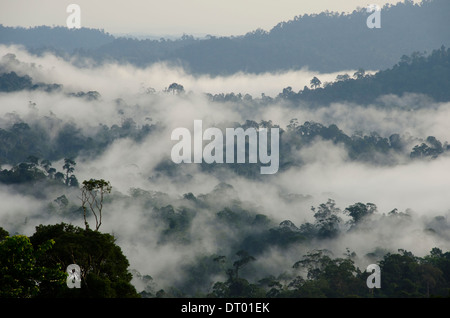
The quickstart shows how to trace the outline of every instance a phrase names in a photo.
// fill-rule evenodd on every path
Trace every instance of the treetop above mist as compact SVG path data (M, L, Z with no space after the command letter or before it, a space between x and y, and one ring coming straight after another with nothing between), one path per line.
M386 95L392 95L401 96L410 93L425 95L437 102L445 102L450 100L450 49L443 46L439 49L434 50L428 55L416 51L410 55L403 55L398 63L388 69L380 71L372 75L366 74L364 69L360 69L351 76L347 74L338 75L335 82L322 84L319 78L315 77L311 80L311 88L305 87L297 93L293 92L291 87L286 88L277 97L295 102L306 102L313 105L326 105L337 102L349 102L367 105L372 103L383 104L379 97ZM388 107L393 105L382 105Z

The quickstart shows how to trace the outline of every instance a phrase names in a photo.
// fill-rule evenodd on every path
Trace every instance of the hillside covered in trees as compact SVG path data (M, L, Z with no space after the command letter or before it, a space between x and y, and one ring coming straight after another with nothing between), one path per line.
M196 39L187 35L178 40L142 40L115 37L101 30L42 27L26 29L0 26L0 166L0 298L450 298L450 212L448 199L450 162L450 54L447 16L449 1L435 0L414 4L410 1L382 7L382 29L369 29L365 26L366 10L357 8L352 14L329 13L299 16L268 31L258 30L242 36ZM171 154L177 142L173 132L184 127L194 148L191 158L216 142L220 142L214 153L233 147L233 160L243 150L244 162L196 161L176 163ZM255 132L257 144L244 136L241 146L205 134L207 127L224 133L229 129ZM278 158L279 169L274 174L261 174L261 148ZM381 270L381 288L371 288L367 283L373 264ZM264 129L270 129L266 139L273 139L272 129L279 129L279 143L261 144ZM256 162L250 160L250 147L258 151ZM73 266L80 266L78 281Z
M305 88L296 94L289 86L274 97L262 96L261 98L232 93L224 94L207 94L203 95L212 103L226 103L245 104L248 109L263 108L273 103L287 102L290 108L307 108L324 107L332 103L347 102L368 106L374 104L383 109L420 110L432 107L433 103L449 101L450 83L450 49L441 47L427 56L419 56L415 53L410 56L403 56L401 61L391 68L372 75L357 72L351 77L347 74L341 75L332 83L328 83L325 87ZM132 117L123 116L121 122L110 126L103 124L93 127L87 135L75 122L67 122L53 115L27 122L13 116L8 125L0 129L0 138L2 142L0 157L2 164L21 165L31 156L44 160L54 161L66 158L74 158L82 154L99 155L118 139L131 139L138 142L163 129L160 123L147 122L139 126ZM315 142L317 138L344 146L351 160L381 164L394 164L399 162L399 156L412 159L419 158L436 158L449 150L448 140L440 140L433 136L419 136L403 135L398 132L383 137L378 131L346 133L333 123L328 125L312 121L299 122L298 118L291 118L288 125L282 128L280 165L282 169L286 170L293 166L302 166L302 161L295 157L295 152ZM38 91L53 92L47 87L54 87L56 91L63 91L63 84L33 84L31 77L10 72L0 76L0 87L7 87L2 91ZM404 96L409 94L424 95L424 102L405 105L384 101L383 96ZM232 169L243 176L258 177L259 166L247 164L229 164ZM65 96L83 101L97 101L101 99L101 94L95 91L86 92L64 92ZM271 120L258 122L248 119L241 123L231 123L236 127L246 128L281 127ZM170 174L178 167L170 162L163 161L156 167L156 171ZM203 164L203 168L208 172L218 166ZM58 132L51 137L52 132L46 127L58 127ZM121 106L124 102L119 99L115 101L116 106ZM36 104L30 101L29 105L30 109L36 109ZM165 94L171 94L170 87ZM181 96L188 93L180 91Z
M213 35L199 39L189 35L183 35L180 39L140 40L129 37L116 37L103 31L92 29L69 30L62 27L49 28L45 26L26 29L0 26L0 44L23 44L30 52L39 53L48 51L67 57L89 57L98 62L115 61L134 64L140 67L158 62L181 65L193 73L205 73L214 75L240 72L259 73L298 69L305 67L318 72L330 72L362 68L368 70L386 69L396 63L400 56L416 51L421 52L430 51L443 45L450 46L450 35L447 14L450 10L450 4L445 0L427 0L415 5L412 1L406 1L393 5L385 5L382 9L382 27L378 29L369 29L366 25L366 18L370 15L365 8L359 8L348 14L336 12L323 12L319 14L307 14L295 16L292 20L281 22L268 31L259 29L240 36L226 37Z
M450 100L450 50L442 46L439 50L434 50L428 55L421 54L416 52L409 56L403 55L398 63L391 68L380 71L372 75L365 74L365 70L361 69L351 75L347 74L338 75L335 82L322 84L316 76L311 82L311 87L306 87L297 93L292 92L292 88L288 87L278 96L296 102L294 103L304 102L315 105L322 105L337 102L349 102L361 104L383 103L376 98L390 94L400 96L408 93L423 94L437 101L444 102ZM386 107L393 107L390 105L382 105Z
M277 192L270 197L274 205L285 209L279 214L235 190L241 182L265 183L257 164L201 164L195 174L187 166L174 164L164 155L154 159L152 169L136 174L128 188L112 183L112 192L105 197L101 231L82 228L83 218L93 219L95 215L82 207L81 191L92 174L89 164L98 160L106 167L112 150L123 142L145 150L164 136L167 122L149 119L158 112L129 102L130 97L107 100L105 92L67 90L65 83L53 84L54 90L45 89L51 84L41 83L36 87L32 76L15 74L13 65L25 65L10 54L1 65L6 72L2 76L3 97L25 93L37 98L27 102L26 111L8 113L2 118L0 187L27 202L31 200L33 206L2 220L2 239L0 246L3 268L2 297L363 297L447 297L449 293L449 251L445 248L448 237L448 215L438 208L437 214L421 215L412 209L401 209L395 204L380 208L375 201L364 203L356 198L342 209L337 206L342 199L331 194L321 203L323 196L306 191L297 191L286 181L276 186ZM352 100L349 108L358 111L398 112L410 116L421 111L440 113L449 97L443 94L448 86L447 71L449 50L442 47L425 56L404 57L393 68L370 75L359 73L347 77L343 75L324 87L312 87L296 93L288 89L273 97L255 97L236 94L201 94L208 106L229 109L245 106L252 112L282 104L288 110L307 110L312 114L333 110L332 104ZM442 135L413 135L397 125L397 131L386 135L383 118L377 123L381 130L348 132L348 122L337 117L333 122L306 120L292 116L287 125L251 117L231 124L242 129L281 127L279 174L284 175L306 171L319 158L326 164L336 165L336 151L346 164L386 169L399 169L403 166L430 165L447 160L449 147ZM81 106L101 108L104 103L115 115L114 121L89 125L62 113L45 114L40 96L56 96ZM166 249L187 251L189 256L168 266L178 273L175 280L168 280L164 271L155 271L153 267L135 268L137 257L133 253L142 243L151 246L150 260ZM74 261L81 265L100 250L105 261L119 257L122 261L111 266L101 263L83 273L84 293L67 288L63 269ZM147 104L158 103L166 99L176 102L199 98L195 93L187 92L181 84L174 83L164 92L146 91L143 96ZM403 105L375 103L356 104L368 87L373 87L373 100L391 95L422 94L428 102ZM197 173L212 179L210 192L188 191L175 194L163 191L164 184L194 184ZM395 241L412 234L425 236L431 244L420 255ZM373 290L366 287L368 263L380 265L383 288ZM128 226L144 236L138 238L114 225L123 215L126 210ZM28 254L18 264L9 257L26 250ZM34 270L11 272L11 264L25 269L33 265ZM353 245L365 236L370 243L362 246ZM382 238L391 231L398 233L384 243ZM65 243L73 246L73 254L66 256ZM285 255L273 270L275 255ZM142 179L148 186L136 187L136 181ZM425 78L429 80L429 90L424 89ZM99 274L117 275L120 280ZM29 281L41 281L38 288ZM202 247L207 242L212 246Z

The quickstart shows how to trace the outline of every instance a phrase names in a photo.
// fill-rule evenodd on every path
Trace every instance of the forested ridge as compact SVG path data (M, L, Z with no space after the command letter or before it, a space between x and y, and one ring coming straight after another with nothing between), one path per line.
M293 92L291 87L287 87L278 97L297 102L308 102L314 105L321 105L336 102L351 102L361 104L377 103L377 99L381 96L390 94L400 96L409 93L423 94L432 98L437 101L448 101L450 97L449 93L450 89L450 50L442 46L440 49L434 50L428 55L415 52L409 56L403 55L398 63L391 68L380 71L372 75L366 74L365 70L361 69L351 75L347 74L338 75L336 81L331 83L323 83L316 76L311 82L311 86L305 88L297 93ZM383 105L389 107L392 105Z
M365 22L369 14L365 8L357 8L352 13L329 12L299 15L288 21L281 22L269 30L256 29L244 35L227 37L218 35L211 35L205 38L197 38L186 34L178 39L140 40L131 37L116 37L102 30L83 28L79 30L69 30L63 27L48 27L44 26L27 29L1 26L0 31L1 44L21 44L34 53L43 53L47 51L70 58L77 57L88 57L100 63L107 61L116 61L133 64L141 67L158 62L181 65L193 73L218 75L231 74L238 72L261 73L306 68L319 72L333 72L345 69L355 69L362 68L368 70L386 69L395 63L401 55L416 51L429 51L442 45L450 46L450 37L446 12L450 10L448 0L428 0L417 4L412 1L406 1L391 5L387 4L382 9L382 27L378 29L368 29Z
M152 193L138 189L132 189L127 200L135 199L151 209L143 222L151 221L161 226L158 244L162 246L171 242L188 246L194 238L189 230L199 210L210 209L214 226L221 241L228 244L223 250L231 251L229 255L215 254L198 256L194 263L181 267L186 279L176 285L159 289L151 276L133 271L134 276L145 286L139 295L130 284L131 274L127 270L129 265L120 248L116 246L114 237L108 234L63 223L52 225L38 225L33 236L10 235L2 229L0 248L2 267L2 297L248 297L315 297L448 297L450 292L450 252L435 247L425 256L419 257L406 250L388 251L380 247L364 255L359 255L348 249L337 255L326 249L313 249L302 255L291 255L298 260L280 269L278 275L260 275L257 261L264 261L265 251L274 247L285 253L292 253L290 248L297 245L307 246L314 241L327 241L362 231L370 231L379 225L402 226L411 222L414 217L409 211L401 212L395 209L387 213L379 213L375 204L359 202L341 210L332 199L311 209L315 222L296 225L289 220L276 224L267 216L242 207L243 202L236 201L233 205L216 212L210 204L224 192L234 191L230 185L222 184L209 194L197 197L189 193L175 205L164 205L169 196L163 193ZM84 267L82 290L70 289L65 285L66 277L62 271L74 261ZM359 264L363 256L380 266L382 289L368 289L366 283L369 273ZM421 230L438 235L446 235L449 224L441 217L436 217ZM81 215L73 212L75 205L55 200L54 206L74 220ZM223 280L214 281L216 276L222 276ZM34 281L41 282L37 287Z
M3 168L0 172L0 184L49 202L45 209L38 211L39 218L57 218L65 222L51 225L38 225L34 234L28 237L17 233L11 235L3 229L0 248L2 267L2 296L11 297L448 297L450 289L450 252L436 247L420 258L398 245L398 250L388 250L380 246L362 255L348 249L337 255L325 248L311 248L364 231L370 233L384 227L409 226L416 217L412 211L398 211L394 205L390 211L378 211L376 203L357 202L341 210L333 199L311 209L312 222L285 220L280 223L237 198L232 185L221 183L210 193L198 196L187 192L179 199L165 193L133 188L126 194L114 192L106 198L104 222L108 222L108 208L127 202L146 212L141 222L155 226L156 246L171 244L182 247L197 242L191 231L197 219L207 216L206 224L213 229L224 248L218 248L217 253L196 255L191 263L180 265L184 278L173 285L161 286L147 273L129 272L129 264L112 235L79 227L86 212L80 205L79 192L83 186L76 176L78 156L99 157L117 140L128 139L138 143L163 129L160 123L137 125L133 118L123 115L120 123L110 126L101 124L87 133L74 122L67 122L55 116L34 117L33 121L25 122L16 114L9 115L0 131L1 144L0 151ZM376 132L347 134L334 124L326 125L311 121L300 122L294 117L287 126L282 128L280 163L281 172L306 164L296 151L308 148L319 140L344 147L349 160L376 166L395 166L405 161L432 161L446 155L449 149L448 143L433 136L411 136L398 133L383 137ZM391 83L416 73L417 79L433 77L430 87L438 87L425 93L438 98L448 84L447 72L439 72L448 66L449 49L441 48L426 57L415 55L405 58L391 69L369 76L359 73L352 78L340 78L323 88L311 87L296 94L285 91L274 98L244 98L240 95L204 95L213 103L246 103L255 107L282 100L290 102L290 107L298 107L302 99L311 103L311 95L322 104L330 96L346 96L346 92L367 92L367 87L380 94L394 92L387 89L391 84L377 90L376 83ZM257 268L257 261L264 261L267 252L275 248L282 253L297 253L300 246L304 254L290 254L291 264L284 263L276 275ZM32 91L41 90L33 86L31 77L7 73L1 77L5 93L25 90ZM64 268L73 262L88 268L83 274L83 293L68 288L65 282ZM448 237L448 225L446 216L430 217L421 227L421 231L431 236ZM377 264L381 267L383 288L372 290L366 287L367 274L362 258ZM181 168L164 158L155 168L152 179L177 178L182 174ZM230 164L225 168L252 181L260 179L257 165ZM99 92L63 93L69 98L94 102L102 99ZM271 121L246 121L235 125L243 128L280 127ZM279 193L285 202L306 202L311 196L295 193ZM107 260L119 257L121 261L110 266L100 260L98 267L84 264L93 257ZM189 95L180 84L173 83L172 89L162 93L182 97ZM203 171L213 175L222 171L223 166L202 164ZM115 100L120 115L126 107L123 100ZM130 282L133 276L141 287L138 292ZM39 106L29 100L29 111L37 111ZM424 87L412 80L409 87ZM67 255L65 244L70 244L71 254ZM25 224L34 221L36 215L26 219ZM52 194L44 194L39 190L44 187ZM430 69L437 72L435 78L428 73ZM26 251L26 258L17 258Z
M445 95L450 91L450 50L442 47L425 56L415 53L410 56L403 56L400 62L389 69L369 75L360 70L351 76L347 74L339 75L335 82L324 85L326 87L306 87L296 94L289 86L274 97L265 96L259 97L232 93L220 94L204 94L210 101L220 103L241 103L256 109L267 104L283 101L288 102L289 107L326 107L332 103L348 102L364 105L374 105L383 109L417 110L432 107L432 102L441 102L450 100L450 96ZM99 155L116 140L130 138L138 142L150 135L162 129L161 124L150 120L139 126L132 117L122 116L121 122L110 126L101 123L87 134L74 122L66 122L54 115L41 117L29 124L16 115L10 114L9 122L5 128L0 128L0 139L2 143L0 150L0 164L21 165L29 156L51 161L73 158L82 154ZM356 132L348 135L335 124L327 125L312 121L299 122L298 118L292 118L286 127L281 127L270 120L258 122L249 119L241 123L233 123L234 126L243 128L278 127L282 129L280 148L280 166L284 169L294 166L301 166L302 162L292 152L307 146L319 138L345 147L351 160L381 164L395 164L399 159L394 155L401 155L411 159L424 158L436 158L449 150L448 140L440 140L433 136L418 136L404 135L399 132L384 137L376 131L368 133ZM20 76L13 72L0 75L0 86L5 92L26 90L61 91L63 84L34 84L29 76ZM419 104L401 105L386 101L381 97L392 95L401 97L410 93L432 99ZM91 101L101 100L101 93L94 91L65 93L67 97ZM238 173L252 177L258 174L259 167L245 164L229 165ZM162 162L156 170L161 171L177 168L169 163ZM172 94L171 86L178 85L180 94L188 94L180 84L172 83L167 91L161 93ZM30 110L37 109L34 101L29 101ZM115 103L119 110L124 101L117 99ZM202 165L207 170L214 169L214 165ZM3 171L3 180L7 180L6 171ZM58 127L56 136L51 132Z
M224 37L211 35L201 40L185 34L180 39L140 40L129 37L117 37L102 30L53 27L17 28L0 26L0 122L0 298L446 298L450 297L450 219L448 200L450 157L448 122L450 111L450 40L448 24L449 0L428 0L416 5L410 0L382 7L382 29L367 29L365 7L347 14L332 12L298 16L267 31L259 29L240 36ZM275 175L261 175L262 161L238 163L176 163L171 156L174 129L184 127L191 132L193 120L202 120L203 128L279 129L279 169ZM296 76L311 76L301 90L295 82L274 94L253 95L245 90L260 85L267 89L285 75L284 71L295 71ZM381 288L368 288L369 264L380 267ZM81 267L79 288L73 288L68 267L75 264ZM215 82L205 86L219 91L199 91L200 79ZM335 80L324 80L325 72L337 72ZM250 137L242 144L250 150ZM263 78L266 72L273 72L268 81ZM208 140L202 134L202 147Z

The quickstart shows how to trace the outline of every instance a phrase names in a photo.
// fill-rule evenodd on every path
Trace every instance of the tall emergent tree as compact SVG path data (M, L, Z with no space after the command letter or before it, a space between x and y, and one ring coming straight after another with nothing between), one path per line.
M74 160L65 158L67 159L64 159L64 163L63 168L66 172L65 179L65 184L68 186L78 186L78 182L74 174L73 174L76 164L76 163Z
M81 189L81 195L82 207L84 214L84 222L87 230L89 227L87 220L87 209L89 208L90 212L94 215L96 223L95 229L97 232L102 223L102 215L104 195L110 193L112 188L110 182L103 179L92 179L83 181L83 185Z
M183 85L177 83L173 83L168 87L167 92L174 94L179 94L184 93L184 89Z
M315 88L320 87L320 86L322 83L317 77L313 77L310 82L311 88Z

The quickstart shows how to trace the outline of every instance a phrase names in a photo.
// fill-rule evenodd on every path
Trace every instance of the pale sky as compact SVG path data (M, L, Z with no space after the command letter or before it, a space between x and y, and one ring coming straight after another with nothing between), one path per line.
M318 13L325 10L341 12L350 12L359 7L365 8L370 4L376 4L382 6L386 3L397 3L399 0L163 0L128 0L124 1L112 0L0 0L0 24L7 26L34 26L45 25L66 26L66 20L69 15L66 11L67 6L72 3L80 5L81 11L81 26L86 27L103 29L112 34L136 33L156 35L180 35L184 33L196 35L241 35L258 28L269 30L278 23L306 13Z

